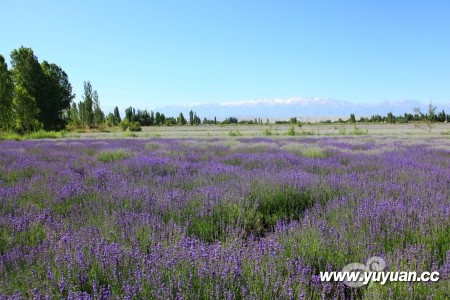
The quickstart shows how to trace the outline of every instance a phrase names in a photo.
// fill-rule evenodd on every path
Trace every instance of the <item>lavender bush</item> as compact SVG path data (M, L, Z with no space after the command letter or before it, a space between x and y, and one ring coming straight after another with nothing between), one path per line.
M448 139L413 140L363 137L317 138L282 137L276 138L257 138L234 137L219 139L161 139L0 141L0 299L363 299L447 299L450 288L450 144ZM347 287L342 283L320 283L319 271L338 271L348 263L365 261L375 255L384 258L389 271L439 271L441 280L436 283L391 283L355 289Z

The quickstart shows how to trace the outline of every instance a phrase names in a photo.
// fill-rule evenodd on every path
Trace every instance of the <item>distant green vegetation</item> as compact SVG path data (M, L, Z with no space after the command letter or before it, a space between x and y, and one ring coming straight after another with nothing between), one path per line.
M323 158L327 156L323 149L317 148L306 148L301 151L304 156L312 158Z
M306 146L296 143L288 143L283 146L285 150L293 154L312 158L322 158L327 157L327 155L323 149L317 146L310 146L304 147Z
M0 132L0 140L18 140L37 139L53 139L62 138L66 136L66 134L63 130L59 132L51 131L40 130L35 132L30 132L23 135L18 134L14 132Z
M114 151L106 151L99 153L97 157L99 161L106 163L118 160L131 156L132 155L128 152L121 150L116 150Z
M349 131L347 131L345 127L341 126L339 129L339 134L342 135L367 135L368 133L368 129L364 130L359 127L355 125L354 124L353 130Z
M47 131L42 130L35 132L31 132L26 135L25 136L26 139L54 139L62 137L61 133L59 133L52 131Z
M16 133L12 132L0 132L0 140L22 140L23 138L22 136Z
M294 126L292 126L288 129L287 134L288 135L292 136L296 135L296 131Z
M239 131L239 130L234 131L232 130L230 131L229 132L229 136L231 137L242 136L242 135Z

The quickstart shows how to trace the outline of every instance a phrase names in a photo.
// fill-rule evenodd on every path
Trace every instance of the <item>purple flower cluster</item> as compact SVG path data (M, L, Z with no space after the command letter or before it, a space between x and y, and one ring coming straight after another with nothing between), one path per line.
M444 139L413 141L406 139L390 140L381 138L310 138L156 139L30 141L0 141L0 299L308 299L415 298L444 299L448 294L450 272L450 142ZM390 271L439 271L442 279L436 283L391 283L383 286L375 284L370 288L353 289L336 282L320 282L319 271L340 271L347 263L363 263L371 256L383 256ZM126 151L127 155L113 156L116 151ZM98 159L106 151L111 159Z

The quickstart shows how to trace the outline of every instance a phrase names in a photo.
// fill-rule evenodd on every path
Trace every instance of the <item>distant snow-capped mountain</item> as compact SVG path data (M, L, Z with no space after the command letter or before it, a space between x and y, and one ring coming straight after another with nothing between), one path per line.
M266 99L224 102L203 104L175 105L164 106L153 108L154 111L159 111L163 113L167 116L177 116L181 112L187 117L188 112L192 109L203 119L203 117L210 119L216 117L219 121L231 116L241 119L265 118L274 119L286 119L292 117L303 119L319 117L335 118L340 117L347 117L352 113L358 118L362 116L365 117L378 114L384 116L389 112L398 115L406 113L414 113L414 108L419 107L425 112L427 109L428 105L414 100L388 101L377 103L353 103L346 101L327 98L299 97L294 97L285 99L278 98L274 99ZM437 108L437 112L444 110L450 113L450 103L444 104L434 104Z

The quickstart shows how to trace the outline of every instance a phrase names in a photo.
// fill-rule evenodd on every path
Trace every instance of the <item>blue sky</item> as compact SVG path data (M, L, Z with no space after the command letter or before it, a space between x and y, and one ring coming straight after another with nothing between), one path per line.
M149 108L167 105L235 101L292 97L296 96L332 98L356 103L411 100L446 104L450 102L450 1L314 1L79 1L4 1L0 4L1 18L0 52L9 62L11 50L24 46L32 48L39 59L56 63L66 71L77 95L76 100L81 100L83 81L89 80L98 92L102 106L106 108L118 105L121 110L130 105L140 108Z

